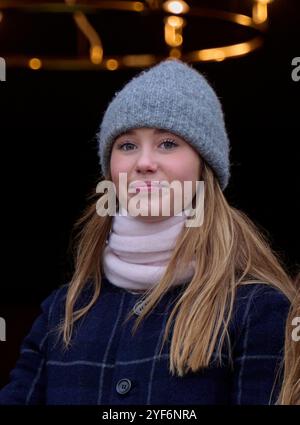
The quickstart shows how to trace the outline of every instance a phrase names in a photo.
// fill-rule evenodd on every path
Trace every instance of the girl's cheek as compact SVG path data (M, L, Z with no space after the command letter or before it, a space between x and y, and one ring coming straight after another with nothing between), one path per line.
M124 159L124 156L118 155L119 156L115 156L114 160L112 162L113 165L114 163L115 169L121 170L125 170L130 167L132 163L132 159L130 159L126 157Z

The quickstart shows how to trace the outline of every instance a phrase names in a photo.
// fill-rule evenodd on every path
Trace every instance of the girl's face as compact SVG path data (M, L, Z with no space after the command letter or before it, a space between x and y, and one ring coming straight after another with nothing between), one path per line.
M179 181L184 190L183 182L187 181L191 182L193 197L196 190L196 186L195 181L200 180L201 170L201 160L199 155L195 149L182 138L166 130L151 128L137 128L126 132L118 136L115 140L112 149L110 166L112 180L116 187L117 195L119 194L119 173L126 173L127 182L128 211L130 215L130 199L138 194L140 189L134 189L135 193L128 193L129 185L135 182L141 182L152 181L158 182L167 181L170 185L174 180ZM143 220L149 222L159 221L168 217L162 211L162 203L161 199L164 192L159 189L151 190L144 188L139 195L147 198L147 215L139 215L138 217ZM173 215L183 210L184 203L179 210L174 207L174 190L170 190L170 215ZM156 202L160 202L156 206L159 212L159 215L151 215L151 205ZM123 197L122 188L121 184L121 192Z

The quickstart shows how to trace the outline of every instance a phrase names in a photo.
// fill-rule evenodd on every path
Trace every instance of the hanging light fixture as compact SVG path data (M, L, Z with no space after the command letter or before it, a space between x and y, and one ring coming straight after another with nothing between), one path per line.
M267 30L268 24L268 7L272 0L251 0L251 14L239 13L232 10L223 10L198 6L202 1L195 2L179 0L147 0L143 1L83 0L67 0L48 3L43 1L0 1L0 56L5 57L7 67L25 67L35 70L45 69L60 70L95 70L99 69L113 71L120 69L133 67L137 68L150 66L168 57L181 59L187 62L220 61L245 55L261 47L264 41L264 34ZM33 51L31 55L7 52L1 53L1 45L9 44L9 33L5 40L1 29L6 19L12 11L23 15L24 23L28 16L42 16L49 15L50 20L56 15L72 17L74 25L89 47L85 52L72 56L37 54ZM134 17L145 20L152 16L159 17L163 29L161 43L165 50L165 54L157 54L146 51L138 54L131 51L132 45L125 46L129 50L124 53L111 55L102 40L104 36L101 26L97 27L95 19L108 10L124 14L123 23L131 13ZM204 18L214 22L217 27L224 23L230 24L235 28L251 31L251 35L245 40L245 36L238 42L224 44L220 43L210 46L197 49L189 49L185 32L193 25L198 27ZM134 31L134 24L130 24L129 31ZM250 3L240 0L240 6ZM226 39L227 34L222 34L222 40ZM105 33L105 38L109 40L109 36ZM62 37L61 43L65 42ZM55 27L53 23L53 32Z

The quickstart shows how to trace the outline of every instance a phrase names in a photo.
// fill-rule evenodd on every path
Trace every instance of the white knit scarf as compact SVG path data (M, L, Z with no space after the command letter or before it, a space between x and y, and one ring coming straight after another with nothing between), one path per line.
M113 217L112 224L112 229L103 253L103 270L108 280L113 284L131 291L144 291L157 284L165 271L167 265L170 258L178 236L184 226L186 219L184 212L178 214L161 220L156 222L146 222L138 218L129 215L125 216L123 208ZM195 264L193 260L188 268L177 272L173 285L179 285L190 280L193 277Z

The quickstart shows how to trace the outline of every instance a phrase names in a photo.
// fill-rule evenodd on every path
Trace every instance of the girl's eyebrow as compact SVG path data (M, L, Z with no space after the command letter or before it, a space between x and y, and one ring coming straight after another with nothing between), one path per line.
M136 133L136 131L134 130L129 130L127 131L126 131L118 135L120 136L117 137L120 137L124 135L135 135ZM154 134L157 134L170 133L169 131L162 129L154 129Z

